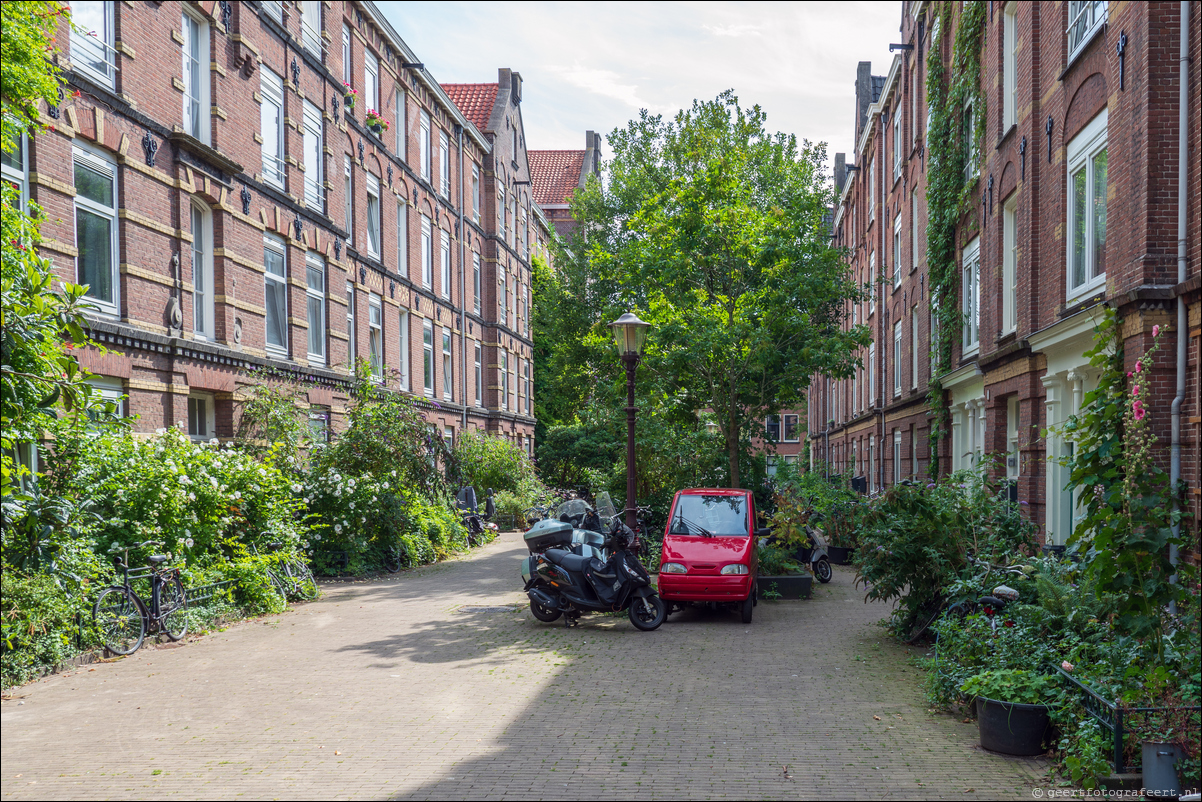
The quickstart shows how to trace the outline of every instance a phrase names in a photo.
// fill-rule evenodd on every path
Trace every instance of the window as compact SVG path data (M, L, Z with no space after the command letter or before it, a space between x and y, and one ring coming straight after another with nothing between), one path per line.
M348 362L353 371L355 362L357 355L356 324L355 315L356 310L355 297L355 290L353 281L348 281L346 286L347 304L347 324L348 346Z
M895 182L901 176L903 147L902 144L902 125L903 117L900 90L896 100L896 107L893 114L893 149L894 151L893 178Z
M261 123L263 176L266 182L283 190L285 178L283 107L283 86L282 79L267 67L263 67L261 74Z
M450 198L450 161L449 140L445 131L439 131L440 192L444 198Z
M379 112L379 63L377 57L371 52L364 49L364 56L365 78L363 98L367 110Z
M424 391L427 396L433 397L434 391L434 367L433 344L433 334L432 323L426 319L423 323L423 359L424 381Z
M419 134L420 154L420 165L421 177L428 183L431 179L431 122L429 114L423 109L420 113L420 130Z
M501 408L508 411L508 395L509 391L508 370L508 354L501 351L500 356L501 390Z
M980 269L979 238L975 238L964 250L962 258L962 311L964 316L963 333L963 349L966 356L979 348L979 281Z
M900 395L902 387L902 324L900 320L893 323L893 388L895 397Z
M286 355L287 343L287 295L288 291L287 286L285 258L285 250L283 241L267 235L264 240L265 292L265 343L268 351L274 351L279 356Z
M447 425L449 426L444 426L444 431L443 435L444 443L448 449L453 448L454 442L454 427Z
M875 343L869 343L868 363L869 381L868 380L869 398L869 407L876 407L877 398L875 384Z
M312 102L304 101L304 121L303 146L305 203L319 212L323 211L324 192L323 183L323 123L321 111Z
M902 454L901 442L902 438L900 429L893 429L893 482L895 485L901 482L902 475L901 468Z
M208 71L209 61L209 26L185 11L181 18L181 30L184 41L182 49L182 61L184 92L183 97L183 126L185 133L207 144L210 139L209 90Z
M526 414L532 414L532 397L531 364L529 360L525 360L525 382Z
M70 52L72 66L103 86L114 89L116 68L115 31L113 12L115 2L73 0L70 4L71 21L83 31L72 30L70 36Z
M472 216L474 221L478 224L480 223L480 203L481 197L480 193L481 183L480 171L478 165L472 164Z
M306 286L308 341L308 361L312 364L325 364L326 317L325 304L325 265L320 256L311 253L307 256L306 267Z
M311 405L308 414L308 421L310 432L310 444L315 445L323 445L329 443L330 415L330 407L315 405Z
M918 317L917 315L918 307L916 303L911 310L911 329L910 336L909 353L911 368L911 387L915 389L918 387L918 362L917 358L918 346Z
M367 250L369 255L379 258L381 251L381 244L380 240L381 226L380 180L375 175L367 173L367 207L366 212Z
M498 230L502 239L507 241L506 228L506 192L503 186L499 197L497 210L498 222Z
M895 289L900 286L902 273L901 242L901 218L900 213L895 216L893 230L893 284Z
M930 325L929 334L930 338L929 343L930 365L931 377L934 378L938 372L940 359L939 330L939 321L938 312L939 306L938 299L932 292L930 303Z
M477 253L473 253L473 297L474 311L477 315L481 314L482 306L481 294L482 290L481 277L481 268L480 255Z
M868 445L868 486L869 492L874 492L876 488L876 462L875 439L875 435L870 435Z
M410 346L409 329L410 313L406 310L401 310L399 316L399 336L400 366L401 370L400 381L401 390L411 391L410 378Z
M188 396L188 432L191 439L198 442L207 441L215 436L214 403L212 396L200 394L193 394Z
M970 181L978 175L978 156L976 132L976 110L974 104L970 101L965 104L962 135L965 158L964 174L965 182Z
M796 414L785 414L782 416L783 426L782 436L783 442L794 443L799 441L799 416Z
M210 340L214 338L214 319L215 315L214 300L212 214L207 206L194 199L190 205L192 236L193 323L194 334L198 339Z
M353 64L351 50L351 44L352 36L349 26L344 24L342 34L343 82L349 86L353 86Z
M917 186L911 192L911 272L915 269L918 263L920 250L919 242L918 207L918 199Z
M875 214L875 160L869 162L868 175L869 173L869 187L868 191L869 203L869 213L868 218L870 223L874 220Z
M263 0L262 5L263 9L267 12L269 16L277 22L282 24L283 20L282 5L281 0Z
M521 208L521 222L517 232L517 236L519 244L519 251L524 259L529 259L528 244L528 229L527 214L525 208Z
M766 458L766 475L773 478L777 472L777 457L773 455L768 455Z
M452 283L451 272L451 234L447 231L441 231L441 285L440 289L442 297L450 299L451 295L451 287Z
M452 342L452 335L450 329L444 327L442 337L443 398L447 400L453 400Z
M381 297L373 293L369 293L369 358L373 379L380 380L383 376L383 348L382 303Z
M874 314L876 305L876 294L877 290L875 256L875 252L871 252L869 258L869 315Z
M406 204L398 201L397 208L397 226L398 260L397 272L404 277L408 278L408 243L409 239L408 226L408 209Z
M499 301L498 318L500 323L508 325L507 307L508 303L508 294L506 284L506 278L503 272L499 278Z
M1077 53L1090 39L1093 32L1107 20L1107 0L1071 0L1068 4L1069 25L1067 31L1070 62L1075 57Z
M395 149L397 156L403 161L407 162L407 95L402 89L396 89L395 104L396 127L395 134L396 138Z
M432 261L433 257L432 228L430 219L423 214L421 222L421 249L422 271L422 285L426 288L432 288Z
M347 236L347 245L353 244L353 173L351 156L344 154L344 223Z
M481 344L477 342L474 347L475 389L475 404L479 407L483 407L483 382L482 359L482 348Z
M1071 299L1105 283L1105 255L1107 212L1107 113L1104 109L1068 146L1069 191L1068 208L1068 259L1069 271L1068 294Z
M88 285L87 296L104 311L114 315L119 312L119 299L116 188L116 165L107 159L76 147L74 151L75 210L77 261L77 284Z
M1003 204L1003 267L1002 332L1008 333L1016 330L1017 320L1017 258L1016 215L1017 193L1015 193Z
M1003 13L1003 102L1002 131L1006 133L1017 121L1017 48L1017 2L1013 0L1007 3Z
M781 421L779 415L769 415L766 420L766 424L767 438L769 442L779 442L781 438Z
M320 60L322 56L322 39L321 0L304 0L300 3L302 40L303 47Z
M28 151L28 141L26 133L21 133L14 141L16 151L10 152L6 150L0 151L0 175L4 181L17 187L19 191L20 203L20 208L25 209L28 205L30 197L29 192L29 174L27 157Z

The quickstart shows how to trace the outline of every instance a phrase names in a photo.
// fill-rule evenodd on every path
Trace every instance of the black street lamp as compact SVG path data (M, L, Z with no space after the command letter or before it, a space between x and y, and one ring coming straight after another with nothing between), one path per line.
M626 313L610 325L622 361L626 369L628 403L626 407L628 432L627 441L627 470L626 525L633 530L637 524L635 449L635 429L636 413L634 389L635 385L635 373L650 325L642 321L632 313Z

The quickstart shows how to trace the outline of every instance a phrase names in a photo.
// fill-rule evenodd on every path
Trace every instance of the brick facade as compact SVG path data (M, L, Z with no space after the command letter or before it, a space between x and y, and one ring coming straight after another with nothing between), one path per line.
M979 323L956 336L951 371L940 377L951 412L951 431L937 441L941 472L966 466L994 453L1049 543L1063 543L1071 530L1076 504L1063 488L1068 476L1048 459L1072 447L1044 431L1076 411L1098 378L1085 357L1102 304L1111 305L1122 319L1126 358L1131 364L1151 343L1153 325L1166 329L1156 360L1150 411L1166 468L1178 336L1187 337L1187 374L1181 421L1182 468L1195 520L1199 515L1200 410L1199 171L1199 59L1202 26L1196 12L1190 29L1186 164L1190 178L1186 214L1187 281L1177 279L1180 2L1129 3L988 2L986 6L981 79L987 107L982 161L971 191L974 204L957 225L959 273L979 259ZM850 310L849 323L868 323L874 343L853 379L834 381L817 376L809 395L812 468L829 460L835 470L863 477L871 489L928 471L931 459L926 398L931 377L931 313L926 251L926 57L935 46L949 64L962 4L951 4L954 20L931 41L931 10L927 3L903 2L900 42L911 47L895 56L885 77L872 77L866 63L857 79L857 139L853 173L837 157L835 181L841 195L833 229L836 242L848 249L848 267L859 281L878 279L873 300ZM1071 250L1073 225L1099 207L1105 219L1082 225L1083 257ZM1096 190L1084 216L1073 210L1075 192ZM1187 305L1188 331L1175 332L1178 297ZM958 300L965 315L973 311L962 290ZM1070 10L1084 15L1071 27Z
M510 86L496 98L514 138L479 127L458 107L371 2L74 3L77 20L97 29L93 46L62 24L58 36L66 84L60 105L42 109L49 131L26 143L23 154L30 197L46 211L43 252L66 281L94 280L93 294L108 302L93 318L93 334L109 351L83 350L82 362L127 397L139 431L183 424L201 408L211 421L204 436L232 437L239 399L258 369L270 369L306 383L314 421L339 420L347 405L352 358L366 358L387 387L412 394L446 437L466 427L504 434L531 450L534 425L527 372L532 356L529 322L530 249L547 245L548 225L529 197L528 174L494 165L525 162L518 74L500 71ZM113 197L96 207L79 180L94 181ZM376 134L366 124L367 108L377 108L391 129ZM353 111L343 100L343 80L359 92ZM503 184L510 199L507 217L498 215L497 198ZM428 165L421 144L429 128ZM481 184L476 215L474 175ZM478 299L474 265L481 270Z

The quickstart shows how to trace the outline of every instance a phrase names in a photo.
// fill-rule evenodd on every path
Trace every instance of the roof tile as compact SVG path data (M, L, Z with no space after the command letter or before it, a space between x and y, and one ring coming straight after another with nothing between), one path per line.
M531 150L527 152L530 168L533 196L536 203L542 206L565 204L574 190L578 187L585 156L585 150L549 150L541 151Z
M485 131L500 87L497 83L479 83L477 84L441 84L442 88L465 116L481 131Z

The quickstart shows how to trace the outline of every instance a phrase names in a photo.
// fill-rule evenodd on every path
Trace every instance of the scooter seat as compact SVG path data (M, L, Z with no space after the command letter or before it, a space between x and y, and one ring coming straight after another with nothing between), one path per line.
M547 549L543 554L550 562L563 568L571 572L583 573L584 570L590 558L572 553L561 549Z

